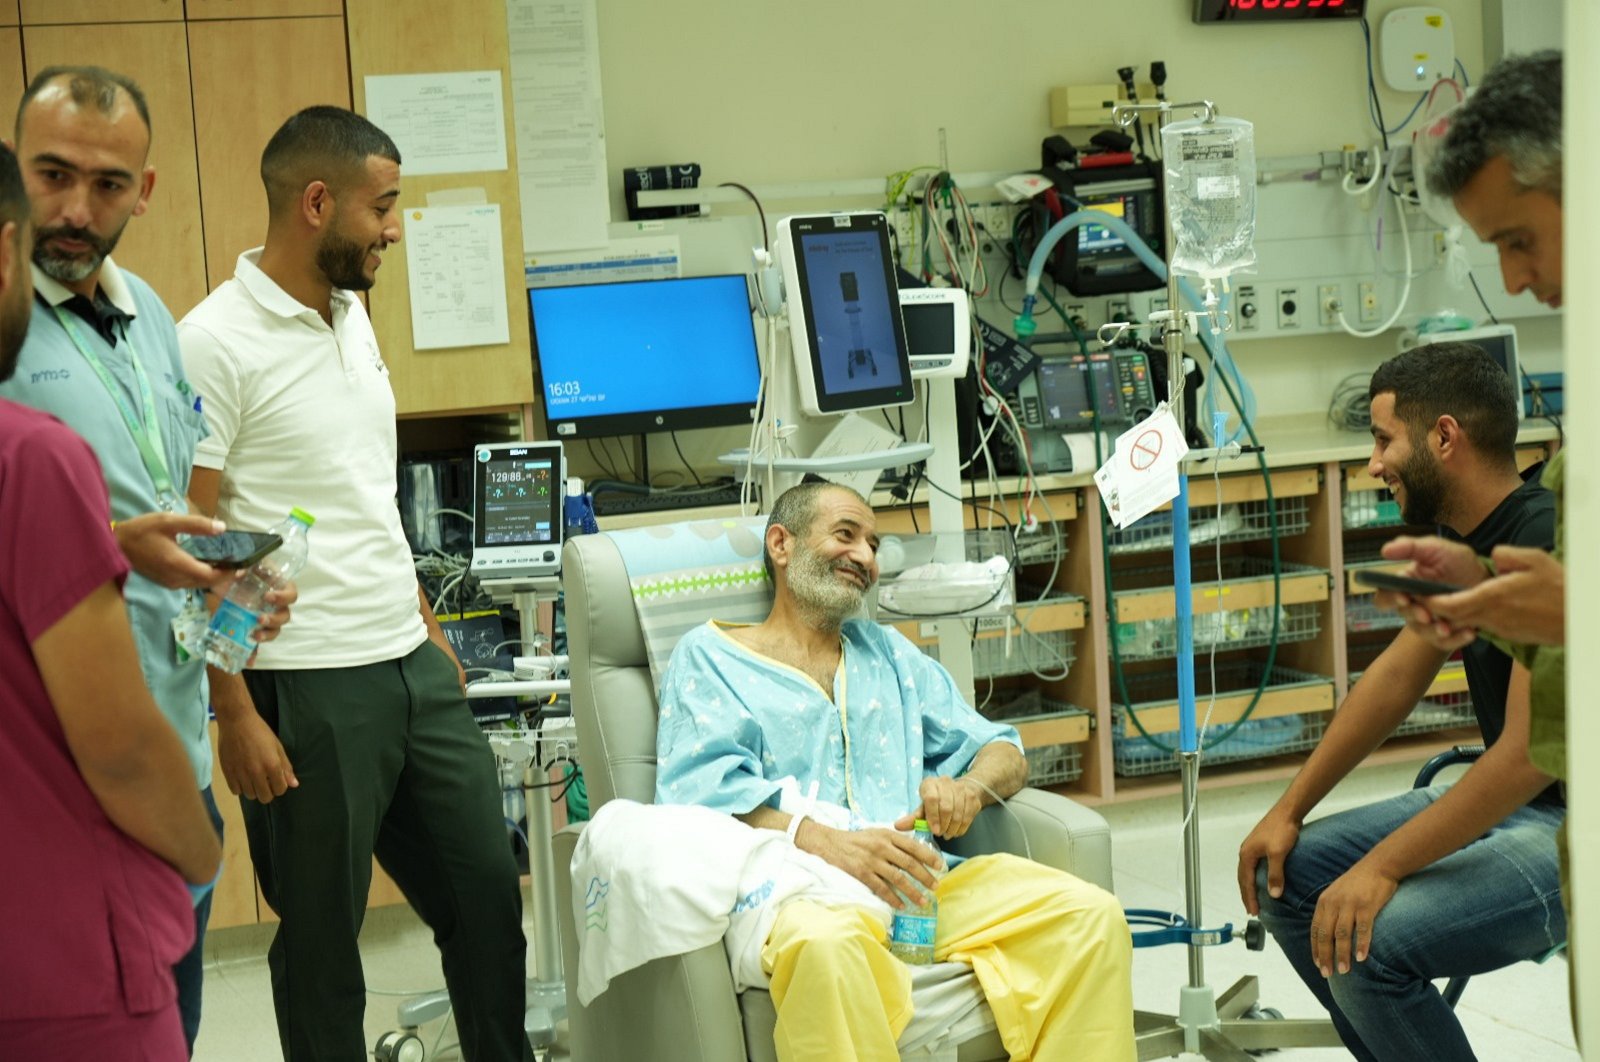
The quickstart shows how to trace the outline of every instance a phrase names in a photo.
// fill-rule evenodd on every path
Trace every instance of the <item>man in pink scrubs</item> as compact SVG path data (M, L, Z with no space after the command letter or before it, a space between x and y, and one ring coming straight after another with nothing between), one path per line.
M161 1062L187 1059L171 968L194 940L193 901L208 892L219 870L220 848L177 735L158 710L145 685L120 589L129 567L111 532L106 484L89 445L52 417L0 399L0 850L6 853L6 871L0 875L0 1051L7 1057L74 1062L108 1058ZM0 144L0 382L13 372L32 311L30 214L16 157Z

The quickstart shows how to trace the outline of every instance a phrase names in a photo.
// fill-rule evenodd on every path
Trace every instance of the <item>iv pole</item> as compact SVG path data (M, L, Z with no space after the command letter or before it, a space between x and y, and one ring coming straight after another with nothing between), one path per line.
M1183 851L1186 904L1185 916L1160 919L1132 918L1137 923L1153 922L1165 927L1151 934L1153 943L1182 942L1188 947L1188 983L1181 990L1178 1016L1139 1011L1134 1015L1140 1060L1171 1057L1184 1051L1220 1062L1249 1062L1249 1050L1289 1047L1343 1046L1328 1019L1286 1019L1260 1015L1258 978L1244 977L1218 999L1204 977L1203 948L1229 942L1233 935L1231 924L1218 929L1203 929L1198 804L1199 750L1194 677L1193 609L1189 535L1189 493L1187 477L1180 468L1178 494L1172 505L1180 739L1181 800L1184 817ZM1161 325L1162 344L1168 359L1168 403L1183 432L1184 343L1179 278L1167 263L1168 314ZM1200 111L1207 123L1216 117L1215 105L1209 100L1186 103L1117 103L1112 116L1125 128L1139 121L1142 113L1156 112L1158 138L1176 111ZM1253 922L1245 937L1252 950L1259 950L1265 939L1259 925ZM1213 460L1221 455L1214 449L1190 450L1187 461ZM1166 247L1171 255L1175 237L1169 210L1165 230ZM1131 912L1135 917L1155 912Z

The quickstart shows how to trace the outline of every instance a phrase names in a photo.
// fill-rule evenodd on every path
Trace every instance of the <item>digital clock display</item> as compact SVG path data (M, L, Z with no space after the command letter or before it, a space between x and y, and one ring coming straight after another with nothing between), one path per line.
M1199 24L1212 24L1230 22L1251 22L1264 23L1328 19L1351 19L1363 17L1367 0L1194 0L1194 21Z

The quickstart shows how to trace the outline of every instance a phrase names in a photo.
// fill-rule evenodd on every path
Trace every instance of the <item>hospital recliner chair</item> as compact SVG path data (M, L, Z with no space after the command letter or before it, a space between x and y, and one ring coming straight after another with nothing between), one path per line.
M770 994L755 988L736 995L726 952L720 942L686 954L657 960L613 979L608 990L584 1007L577 1000L578 951L569 869L582 825L564 827L555 838L556 890L573 1062L776 1062L773 1033L776 1017ZM657 700L643 636L622 557L606 533L570 539L563 552L565 611L579 752L592 809L617 797L653 803L656 771ZM968 834L948 846L962 856L1002 851L1031 857L1111 890L1112 879L1109 826L1099 814L1056 794L1025 788L1008 801L1016 819L994 805L983 811ZM983 1062L1008 1058L992 1028L957 1048L960 1062Z

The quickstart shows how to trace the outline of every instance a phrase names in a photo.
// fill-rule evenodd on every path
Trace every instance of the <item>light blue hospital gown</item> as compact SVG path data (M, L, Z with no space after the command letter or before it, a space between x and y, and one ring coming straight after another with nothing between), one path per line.
M987 720L966 704L947 672L894 629L863 620L849 620L842 626L843 653L831 703L810 676L741 645L712 623L689 631L675 648L661 686L658 731L657 803L701 805L736 815L779 802L780 780L792 776L804 791L817 781L819 799L850 808L853 826L890 823L918 806L920 781L932 775L960 776L985 744L1002 739L1021 749L1016 729Z

